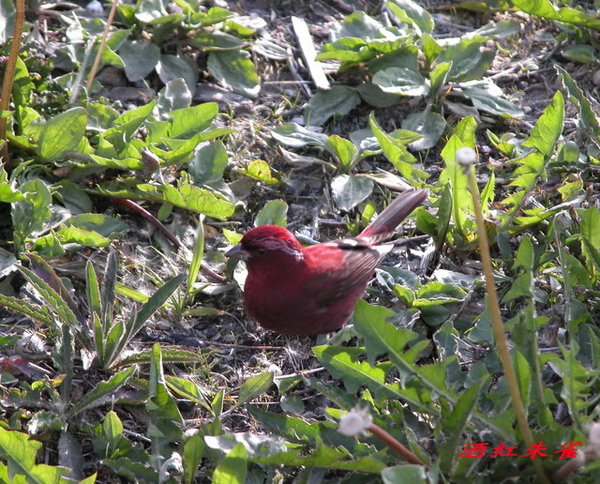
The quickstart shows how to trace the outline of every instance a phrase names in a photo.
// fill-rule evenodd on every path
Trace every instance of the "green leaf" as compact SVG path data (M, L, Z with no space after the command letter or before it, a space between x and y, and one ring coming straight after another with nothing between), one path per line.
M271 131L270 133L273 138L280 143L295 148L300 148L306 146L319 146L325 148L328 146L328 136L324 134L309 130L295 123L287 123Z
M207 66L211 73L220 83L238 93L251 98L256 98L260 90L259 80L248 52L241 50L230 50L228 51L214 51L209 54Z
M188 484L192 484L196 482L195 475L206 452L206 445L202 436L197 433L186 438L183 444L183 450L182 455L184 467L184 483Z
M346 115L353 109L360 104L360 97L354 88L342 85L334 85L329 91L319 91L312 97L304 111L304 120L306 125L315 126L320 126L326 122L329 118L335 115L343 116Z
M343 172L348 173L354 165L358 153L355 146L352 142L337 135L331 135L328 139L327 143L333 153L339 162Z
M120 235L125 231L129 229L128 225L117 219L102 214L84 213L83 214L75 215L67 219L64 224L67 227L73 227L84 230L96 232L104 237L115 238Z
M146 409L149 414L148 436L152 439L154 450L158 458L163 462L171 453L170 447L174 442L182 437L182 429L183 419L179 411L175 401L168 391L165 381L162 364L162 357L159 343L155 343L152 348L152 359L150 364L149 393L148 399L146 403Z
M134 40L132 41L126 41L120 48L118 52L124 63L124 70L128 80L134 82L144 79L157 65L160 57L160 48L152 42Z
M63 158L70 152L76 150L84 136L87 122L87 115L84 108L80 107L76 107L66 111L48 120L42 127L38 141L38 147L39 155L42 161L52 161Z
M463 167L459 165L456 159L456 151L462 147L475 147L475 139L476 121L471 117L464 118L456 127L453 134L446 144L441 153L441 155L444 160L446 167L441 173L439 183L444 184L449 182L452 195L452 208L453 212L452 216L460 236L465 239L470 231L474 228L474 224L469 215L473 213L472 199L467 189L468 182Z
M26 182L20 187L20 191L23 196L22 199L11 204L11 214L16 236L23 239L43 230L45 224L51 217L52 196L49 189L43 181L39 179L34 179Z
M580 117L578 120L578 124L588 135L595 144L598 145L598 138L600 135L600 124L593 110L589 99L566 71L559 66L555 66L558 72L562 87L571 101L579 111Z
M270 372L264 372L247 379L240 389L238 400L234 406L234 408L246 403L269 389L273 384L274 373Z
M420 134L422 138L413 142L409 145L412 150L421 150L428 149L436 145L438 141L444 133L447 127L445 119L439 114L432 111L430 107L426 107L425 111L410 114L402 120L401 127L406 130L412 131Z
M84 397L79 400L69 409L68 414L72 417L87 409L104 404L106 402L105 398L109 395L115 392L124 385L136 371L136 367L133 366L115 374L108 380L97 383L93 390L89 391Z
M188 89L192 92L195 90L198 79L198 70L196 65L187 58L173 55L163 54L156 65L156 70L161 80L165 85L177 79L183 79Z
M495 57L495 52L492 50L483 49L483 38L475 39L463 38L457 43L446 46L439 55L436 60L436 64L451 62L452 65L448 73L448 77L451 81L458 82L466 82L480 79L484 77L486 72L491 66L491 64Z
M215 195L213 192L203 189L181 182L178 188L167 185L158 186L151 184L139 184L133 189L123 188L114 184L97 188L101 193L117 198L124 198L134 200L146 200L167 203L208 216L223 220L231 216L235 210L235 205L231 202Z
M548 0L512 0L512 3L519 9L525 12L552 20L569 23L594 29L600 30L600 19L579 10L566 7L558 8Z
M414 156L409 153L405 142L395 138L381 129L374 116L374 112L369 115L369 124L385 156L400 173L403 176L409 180L417 178L427 178L428 174L417 169L413 165L416 160Z
M224 170L228 164L229 158L224 146L220 141L215 142L205 142L198 147L188 162L188 169L193 181L195 185L199 187L211 181L216 181L222 178Z
M181 284L185 278L187 274L179 274L168 281L154 293L142 307L138 313L132 319L133 324L129 325L128 332L128 339L131 339L140 330L143 325L165 302Z
M65 468L42 464L36 465L35 460L36 455L42 446L40 442L29 440L30 436L25 433L10 431L0 427L0 454L7 464L9 481L17 483L22 482L37 484L57 483L67 481L62 476L70 471ZM20 480L17 476L23 476L27 479Z
M338 175L332 180L331 185L332 194L335 202L338 207L343 210L348 211L355 207L369 196L372 192L374 184L372 180L365 177L349 175Z
M521 109L504 97L504 94L500 88L490 80L474 81L460 84L460 90L464 96L470 99L476 109L504 117L521 118L524 114Z
M460 447L460 443L466 431L466 428L471 419L473 411L476 407L482 389L485 385L489 385L489 377L486 376L470 387L460 396L450 412L447 412L445 408L442 413L441 426L445 441L440 446L440 468L446 473L450 472L458 455L458 450Z
M381 471L381 476L383 484L417 483L421 483L428 482L424 466L420 465L411 465L406 464L402 465L399 465L387 467Z
M0 294L0 305L19 312L31 318L32 319L45 325L51 325L53 321L49 308L46 306L37 306L27 302L19 298L3 295L5 294Z
M553 153L557 142L563 130L564 114L564 102L561 92L556 92L550 104L546 108L536 123L528 139L522 144L525 146L535 148L547 158Z
M287 204L281 200L272 200L267 202L257 215L254 224L255 227L266 225L277 225L282 227L286 227L286 220L288 208Z
M111 243L110 239L103 236L94 231L85 230L78 227L61 224L60 228L56 233L63 244L79 244L91 247L108 247Z
M195 234L192 255L188 270L187 283L187 297L190 298L193 293L193 288L201 268L202 258L204 254L205 242L204 222L204 218L201 214L198 221L198 225Z
M429 12L419 5L418 3L411 0L393 0L386 2L386 5L395 16L401 21L414 26L416 28L419 35L425 32L429 33L433 30L434 24L433 20Z
M239 171L242 173L254 179L265 183L271 185L278 184L279 180L273 175L270 165L265 161L260 159L257 159L252 161L247 165L245 169Z
M429 90L428 83L418 71L412 69L399 67L391 67L379 71L374 74L372 82L377 85L386 93L408 96L423 96L428 94Z

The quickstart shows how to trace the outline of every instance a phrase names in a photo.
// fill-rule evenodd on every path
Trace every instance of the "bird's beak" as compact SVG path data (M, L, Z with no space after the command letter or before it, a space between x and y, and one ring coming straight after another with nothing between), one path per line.
M247 254L247 252L242 248L241 244L235 244L237 245L233 246L230 250L225 253L225 256L229 258L235 257L239 258L244 259Z

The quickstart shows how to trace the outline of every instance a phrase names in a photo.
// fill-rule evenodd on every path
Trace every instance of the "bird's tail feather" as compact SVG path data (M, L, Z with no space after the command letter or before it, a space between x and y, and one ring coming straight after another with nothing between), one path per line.
M419 190L411 190L403 193L395 198L359 235L359 237L367 237L375 239L371 243L378 243L390 237L398 225L416 208L421 205L428 196L429 192L426 188Z

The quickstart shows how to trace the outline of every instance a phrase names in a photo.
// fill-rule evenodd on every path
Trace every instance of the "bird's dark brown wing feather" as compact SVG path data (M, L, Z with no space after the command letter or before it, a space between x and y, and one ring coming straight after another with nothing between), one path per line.
M356 291L363 290L380 260L389 252L391 246L380 246L370 247L367 242L356 239L335 241L324 244L331 247L331 251L325 251L321 250L316 272L306 283L303 288L302 293L313 300L316 304L326 307L330 306L346 296ZM310 258L310 247L308 253ZM326 287L326 292L322 289Z

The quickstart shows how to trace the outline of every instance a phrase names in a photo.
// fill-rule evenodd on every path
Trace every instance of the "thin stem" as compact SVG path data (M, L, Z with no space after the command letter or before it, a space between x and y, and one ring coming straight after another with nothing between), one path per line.
M86 86L86 90L89 92L91 87L100 63L101 58L110 28L112 24L118 3L118 0L113 0L113 1L109 15L98 50L97 54L89 74Z
M10 102L17 60L19 56L21 45L24 24L25 0L16 0L15 3L16 10L14 27L11 47L8 60L6 65L0 100L0 141L4 140L5 142L1 148L0 153L4 166L8 166L9 156L7 138L7 132L8 120L5 116L10 106Z
M521 396L515 371L512 362L504 330L493 273L488 239L483 214L481 208L480 199L475 172L473 165L468 165L467 172L470 192L472 197L479 238L479 244L492 322L492 327L498 354L500 358L516 415L518 425L527 446L531 447L535 444L532 433L528 423L525 408ZM537 455L532 461L541 481L548 484L551 482L546 475L540 459Z
M425 466L425 463L422 461L413 453L390 434L379 426L373 423L371 423L367 429L375 436L401 457L411 464Z

